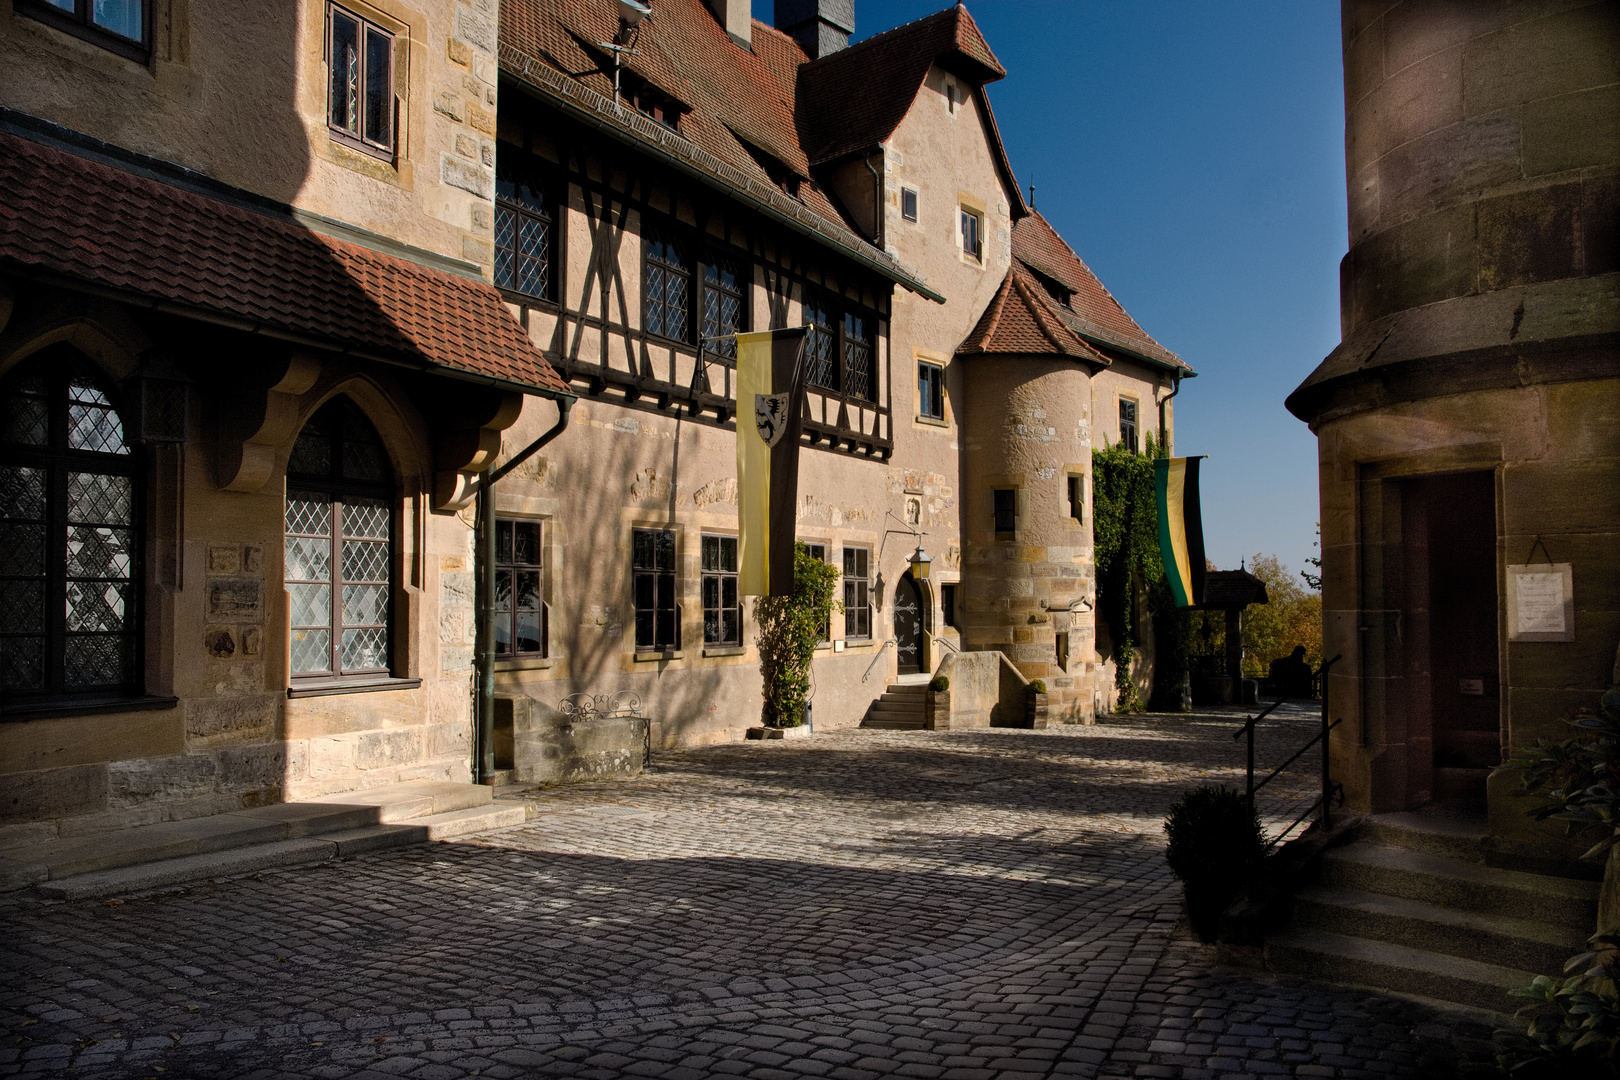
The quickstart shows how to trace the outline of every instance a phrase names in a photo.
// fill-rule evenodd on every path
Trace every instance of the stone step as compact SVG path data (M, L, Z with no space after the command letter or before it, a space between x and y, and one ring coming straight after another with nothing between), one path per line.
M888 703L880 700L869 707L868 715L905 716L915 716L920 717L924 715L924 710L921 705Z
M312 801L284 803L180 821L173 821L80 837L69 837L0 851L0 891L117 869L313 837L489 806L493 792L488 786L437 781L415 781L326 796Z
M1267 967L1273 971L1327 982L1355 984L1507 1013L1512 1012L1519 1000L1508 996L1509 989L1531 982L1533 973L1389 943L1365 940L1312 928L1296 927L1268 937L1264 952Z
M1419 901L1330 886L1312 886L1301 890L1295 897L1294 925L1463 958L1487 957L1507 967L1548 974L1559 973L1566 959L1583 950L1585 937L1583 930L1442 907Z
M922 730L925 725L924 719L919 717L914 719L881 719L869 717L859 726L869 729L892 730Z
M238 875L269 868L314 864L379 850L420 845L431 841L446 840L521 824L530 819L529 803L503 803L462 808L398 823L384 823L312 836L158 861L41 882L36 887L40 895L57 899L86 899L141 892L191 882Z
M892 685L884 691L883 698L921 702L925 699L927 691L926 685Z
M1482 864L1359 842L1328 852L1321 861L1321 879L1324 884L1435 904L1443 907L1547 923L1583 930L1595 924L1598 883L1487 867Z
M1390 847L1477 863L1485 862L1485 842L1488 834L1484 822L1468 818L1454 818L1402 812L1371 815L1363 823L1360 839L1381 846Z

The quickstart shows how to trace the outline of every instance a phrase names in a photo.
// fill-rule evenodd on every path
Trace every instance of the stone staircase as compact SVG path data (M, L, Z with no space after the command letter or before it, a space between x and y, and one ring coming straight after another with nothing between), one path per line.
M925 726L926 693L929 676L901 676L899 682L890 685L882 696L871 705L861 727L871 729L896 730L922 730Z
M438 781L416 781L191 819L163 823L0 850L0 892L32 887L39 895L61 900L115 895L281 866L315 863L381 849L409 846L522 823L529 819L531 803L495 802L489 786Z
M1357 984L1503 1012L1514 1010L1506 990L1529 982L1537 974L1560 975L1565 960L1582 950L1596 923L1597 882L1487 867L1484 826L1465 820L1407 813L1372 816L1356 842L1324 854L1317 883L1296 894L1293 924L1266 939L1265 960L1269 970L1326 981Z

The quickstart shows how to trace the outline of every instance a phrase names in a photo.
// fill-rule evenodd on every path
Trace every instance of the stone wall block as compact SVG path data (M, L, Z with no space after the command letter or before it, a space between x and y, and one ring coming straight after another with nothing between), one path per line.
M217 769L216 760L210 755L182 755L170 757L146 758L112 763L108 768L108 802L113 807L129 807L151 802L190 798L211 794L215 788Z
M416 763L422 756L422 734L419 728L364 733L359 736L355 757L356 764L362 769L375 769Z
M108 787L107 764L100 763L0 775L0 823L86 814L103 810L107 802Z
M441 179L444 184L464 190L483 199L493 198L493 180L491 175L481 167L461 160L448 153L441 153Z
M1569 184L1479 201L1478 206L1479 287L1486 291L1579 275L1579 254L1577 247L1577 207L1579 203L1578 184Z
M441 609L461 608L472 609L475 603L475 585L474 576L471 572L445 570L440 575L441 598L440 596Z
M491 17L481 14L468 5L458 3L455 17L456 36L483 52L492 55L496 54L497 44L496 24Z
M1470 120L1427 134L1391 151L1380 160L1380 194L1384 224L1396 222L1462 199L1490 187L1515 181L1520 177L1519 150L1521 129L1517 113L1505 112Z
M1583 272L1588 276L1620 272L1620 178L1613 174L1587 178L1582 185L1581 229L1584 258Z
M465 723L437 723L428 726L425 730L429 756L434 758L464 756L470 754L470 726Z
M210 544L207 549L207 565L209 574L236 574L241 570L240 547L234 544Z
M196 739L212 739L222 736L240 736L245 733L267 729L274 724L276 695L261 695L252 697L237 697L213 699L194 699L185 703L187 736Z
M463 122L465 116L465 107L462 98L452 91L441 91L435 95L433 106L435 111L457 123Z
M441 674L448 675L468 671L473 667L473 650L471 646L442 646L440 650L440 664Z
M263 585L261 579L237 577L211 577L207 580L206 614L209 619L224 622L235 621L262 620L264 612Z
M227 748L218 752L220 787L229 791L278 787L283 783L286 765L285 747L280 743L266 743L252 746Z
M1612 81L1612 73L1620 68L1620 36L1614 32L1612 5L1589 4L1564 12L1511 25L1467 42L1464 66L1464 93L1470 115L1478 115L1587 88L1596 73L1611 73L1605 82Z
M308 762L309 774L312 780L331 779L351 776L356 770L357 737L345 737L312 738L308 743ZM327 790L339 790L328 786Z

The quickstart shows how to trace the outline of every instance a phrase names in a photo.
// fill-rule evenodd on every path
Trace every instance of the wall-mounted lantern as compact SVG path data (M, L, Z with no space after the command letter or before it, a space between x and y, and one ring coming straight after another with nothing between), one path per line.
M910 572L912 577L917 580L926 580L929 576L931 565L931 558L919 543L910 561Z

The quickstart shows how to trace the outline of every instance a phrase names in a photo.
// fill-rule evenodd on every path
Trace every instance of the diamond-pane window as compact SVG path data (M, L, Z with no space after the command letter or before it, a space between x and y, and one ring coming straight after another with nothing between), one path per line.
M494 279L498 286L538 299L553 300L553 206L548 190L538 177L531 161L513 149L498 150L496 194Z
M840 388L835 325L831 312L831 306L825 296L806 287L803 309L804 320L809 328L807 339L808 382L812 386L837 392Z
M844 317L844 393L850 397L875 400L871 366L870 319L854 313L846 313Z
M391 464L376 430L350 399L339 397L319 409L301 432L289 461L285 516L284 577L290 604L292 674L295 679L313 676L381 675L388 671L391 652L390 624L393 551Z
M67 346L56 346L26 361L0 382L0 700L26 700L73 694L130 694L138 689L140 610L140 508L135 457L124 436L124 424L108 387L93 364Z
M649 231L644 238L645 264L643 296L644 302L644 327L650 333L681 341L688 340L690 322L688 304L690 292L691 266L683 250L672 240L656 232Z
M704 348L708 351L732 359L736 358L736 343L734 335L743 329L743 310L741 285L735 268L726 261L712 261L704 264L702 299Z

